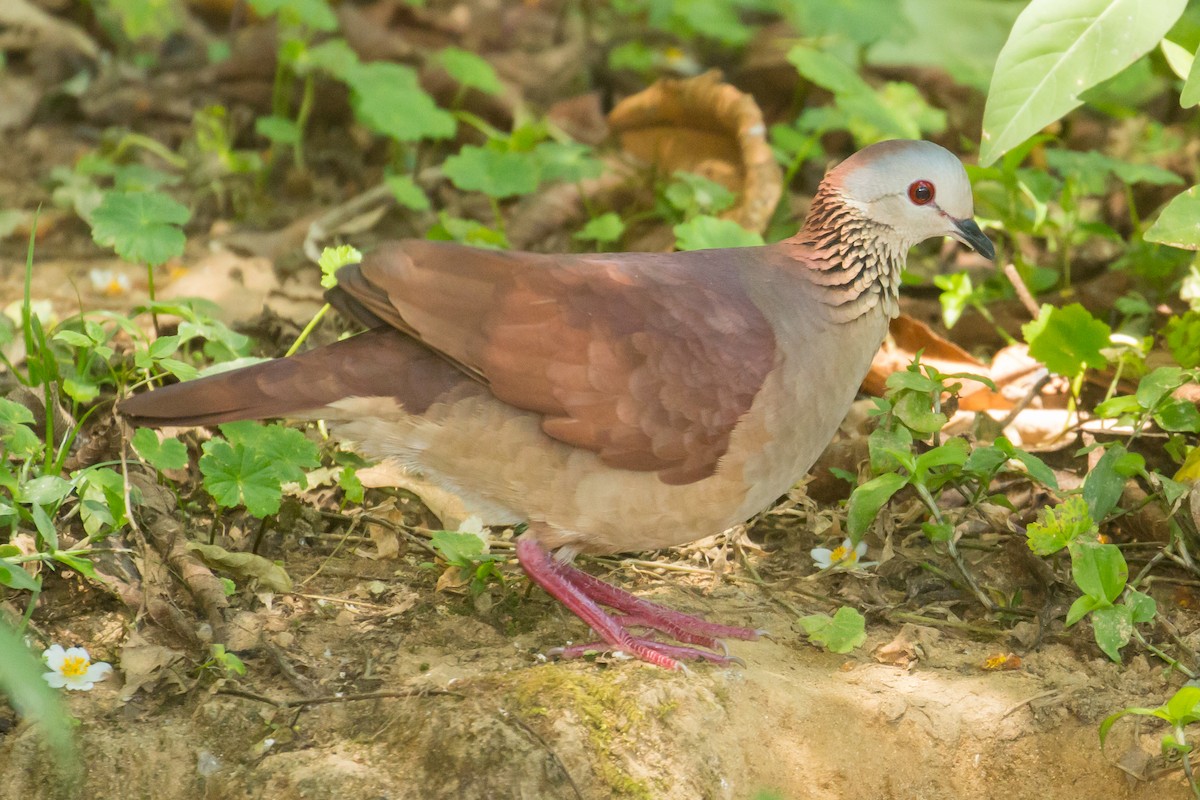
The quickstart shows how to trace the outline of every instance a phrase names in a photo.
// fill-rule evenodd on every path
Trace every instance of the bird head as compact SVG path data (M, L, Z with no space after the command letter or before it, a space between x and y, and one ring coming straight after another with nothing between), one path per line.
M948 150L931 142L915 140L890 140L867 147L848 158L830 172L825 178L845 203L857 209L863 218L894 230L906 247L927 239L943 236L953 237L989 259L995 259L994 247L973 219L973 201L970 183L961 161Z

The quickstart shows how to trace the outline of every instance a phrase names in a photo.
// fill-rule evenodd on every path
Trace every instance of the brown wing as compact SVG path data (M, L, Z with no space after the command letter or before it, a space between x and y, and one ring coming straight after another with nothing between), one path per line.
M485 381L500 400L546 416L541 427L553 438L597 453L611 467L659 472L663 482L685 484L713 474L739 418L746 413L776 360L771 326L744 291L738 267L749 254L744 249L665 255L559 256L483 251L452 244L411 241L381 247L358 266L342 270L333 300L368 321L382 321L411 334Z

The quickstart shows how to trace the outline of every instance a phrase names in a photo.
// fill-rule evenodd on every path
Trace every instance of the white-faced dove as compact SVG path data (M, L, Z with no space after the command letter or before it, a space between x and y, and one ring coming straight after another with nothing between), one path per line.
M679 545L738 525L777 499L804 475L836 432L898 307L899 278L910 246L933 237L951 236L991 259L994 249L974 221L971 188L960 160L938 145L921 141L890 141L867 147L828 172L817 192L802 230L792 238L768 246L671 253L555 255L480 250L446 242L404 241L381 245L358 265L342 268L328 299L370 330L303 354L152 391L123 401L119 409L135 426L206 425L235 420L281 417L326 419L333 434L369 457L389 460L454 493L489 525L528 524L515 550L525 573L591 627L607 646L670 669L684 659L731 660L713 651L723 637L755 639L753 629L720 625L637 598L570 565L575 553L611 554Z

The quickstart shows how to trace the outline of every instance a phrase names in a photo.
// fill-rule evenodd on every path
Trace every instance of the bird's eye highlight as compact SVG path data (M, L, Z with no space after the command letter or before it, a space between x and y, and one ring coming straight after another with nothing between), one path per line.
M929 203L934 199L935 193L934 185L930 181L924 180L917 180L910 185L908 189L908 194L910 201L917 205L925 205Z

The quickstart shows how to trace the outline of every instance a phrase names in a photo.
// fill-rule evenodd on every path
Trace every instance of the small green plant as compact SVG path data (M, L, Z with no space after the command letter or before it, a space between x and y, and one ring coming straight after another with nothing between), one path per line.
M469 589L472 596L478 595L492 582L503 584L503 575L497 568L497 563L506 560L504 556L485 553L485 541L473 532L451 531L435 531L431 538L430 545L447 565L458 570L465 575L469 575Z
M842 606L832 616L821 613L800 617L799 623L811 641L830 652L842 654L850 652L863 644L866 640L865 619L857 610L847 606Z
M1086 478L1081 493L1069 496L1060 506L1042 508L1036 521L1028 526L1026 533L1030 550L1042 556L1049 556L1066 548L1070 555L1072 579L1081 592L1068 611L1066 621L1068 628L1090 615L1095 639L1102 651L1117 663L1121 660L1120 650L1134 638L1147 645L1134 626L1151 621L1157 612L1154 599L1128 585L1128 565L1118 546L1100 539L1099 525L1117 505L1126 482L1135 475L1147 477L1143 458L1116 443L1108 448Z
M1175 367L1160 367L1141 378L1134 394L1113 397L1098 405L1095 410L1097 415L1103 418L1116 419L1119 423L1132 426L1134 438L1151 422L1164 431L1183 433L1200 433L1200 413L1194 403L1174 396L1175 390L1185 385L1200 381L1200 370Z
M246 672L245 664L239 657L227 650L223 644L213 643L210 647L210 656L197 667L197 674L201 675L208 673L219 679L225 679L244 676Z
M245 421L222 424L219 428L224 438L214 438L204 443L199 464L204 486L219 508L234 508L244 506L249 513L260 518L279 513L284 483L297 483L302 487L306 485L305 470L319 467L318 448L301 431L278 424L264 425L254 422Z
M953 544L954 521L946 517L936 499L947 486L956 486L969 500L966 511L987 499L1006 504L1005 499L988 495L991 482L1001 471L1022 474L1053 489L1058 485L1053 473L1040 459L1012 445L1004 436L990 444L971 447L959 436L941 444L939 433L948 420L941 408L943 395L956 393L963 384L951 381L970 379L990 384L989 379L967 374L944 374L932 367L920 364L919 358L903 372L895 372L887 378L887 398L877 399L874 413L881 421L869 438L870 465L874 477L853 489L847 509L847 530L853 543L858 543L889 499L906 486L912 486L932 517L922 528L931 541ZM931 438L933 446L918 454L915 450L915 442Z
M1162 736L1161 743L1162 754L1170 759L1179 759L1194 796L1200 799L1200 788L1193 770L1190 757L1194 747L1188 740L1186 728L1200 721L1200 684L1193 680L1187 683L1173 694L1171 698L1156 708L1128 707L1109 716L1100 724L1099 737L1103 747L1115 722L1126 715L1149 716L1162 720L1170 726L1170 731Z

